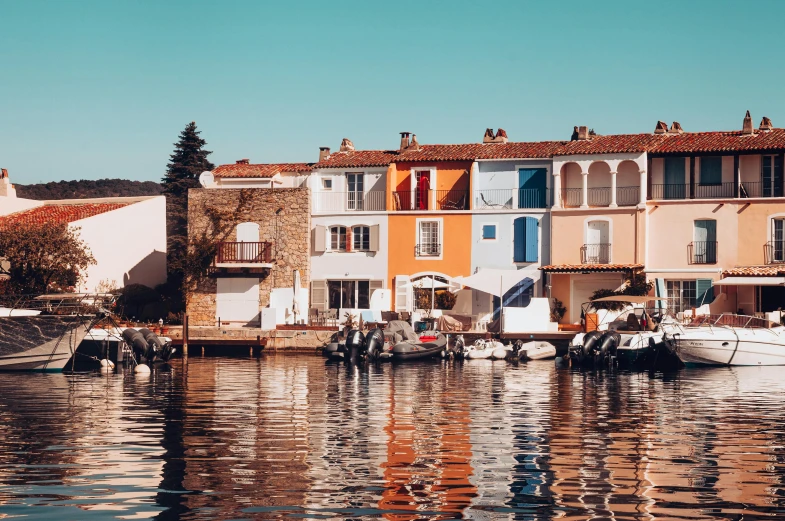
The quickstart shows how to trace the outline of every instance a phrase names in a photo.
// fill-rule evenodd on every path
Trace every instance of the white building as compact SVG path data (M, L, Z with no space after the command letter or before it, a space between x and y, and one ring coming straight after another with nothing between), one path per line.
M304 185L311 171L311 164L305 163L250 164L249 159L239 159L234 164L220 165L211 172L203 172L199 180L204 188L227 188L231 189L246 188L296 188Z
M344 139L340 150L332 155L327 147L320 150L320 162L313 166L313 172L308 181L312 199L311 287L311 306L322 312L333 309L342 321L347 312L359 317L364 312L374 312L380 316L381 311L390 309L390 293L386 285L388 270L388 221L386 203L387 171L395 156L395 152L379 151L356 151L349 140Z
M91 292L113 286L119 288L132 284L142 284L149 287L153 287L166 281L166 211L165 198L161 196L37 201L17 198L8 180L7 171L0 181L0 229L22 223L64 222L74 229L78 229L79 236L88 246L96 262L89 267L77 291Z

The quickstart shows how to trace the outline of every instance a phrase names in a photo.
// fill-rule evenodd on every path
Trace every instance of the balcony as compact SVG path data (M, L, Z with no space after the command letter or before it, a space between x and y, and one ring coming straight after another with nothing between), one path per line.
M479 190L475 192L474 204L474 208L480 210L526 209L543 209L547 207L548 201L548 189L535 189L513 188L511 189L495 189Z
M743 182L740 184L739 197L744 198L760 198L783 197L783 186L769 182L758 182Z
M221 242L218 246L218 250L216 256L215 267L222 268L272 268L272 243L268 242Z
M393 211L435 211L468 210L469 196L469 190L455 190L393 191Z
M764 250L765 264L778 264L785 263L785 240L780 240L776 241L771 241L764 245Z
M425 243L423 244L417 244L415 247L415 257L437 257L441 255L441 245L437 243Z
M587 197L587 203L589 207L609 207L612 202L612 191L611 187L594 187L586 189ZM622 186L616 188L616 206L636 206L640 201L640 188L637 186ZM562 190L562 205L567 208L571 207L576 208L583 205L583 188L566 188Z
M609 264L611 255L611 243L596 243L594 244L584 244L581 248L581 264Z
M386 192L383 190L374 190L366 192L335 192L323 191L314 193L314 213L324 213L354 211L386 211Z
M716 264L717 260L717 241L694 241L688 245L688 254L692 264Z

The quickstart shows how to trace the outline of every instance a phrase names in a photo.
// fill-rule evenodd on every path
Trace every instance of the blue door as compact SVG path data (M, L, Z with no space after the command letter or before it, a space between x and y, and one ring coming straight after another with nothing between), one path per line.
M523 168L519 170L519 187L518 208L546 208L546 179L547 171L543 168Z
M515 219L513 223L514 241L513 262L538 262L538 248L539 223L537 219L533 217L521 217Z

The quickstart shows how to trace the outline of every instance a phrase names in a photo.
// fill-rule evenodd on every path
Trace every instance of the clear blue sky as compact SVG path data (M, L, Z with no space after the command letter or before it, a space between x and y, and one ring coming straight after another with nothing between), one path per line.
M189 121L196 121L217 165L246 157L255 162L315 161L319 146L337 147L344 136L363 149L397 147L399 131L414 131L421 143L479 142L486 127L504 127L512 140L568 139L574 125L586 124L600 133L651 132L657 120L679 121L686 130L740 129L745 109L751 110L756 125L764 114L777 126L785 126L785 43L780 26L785 18L785 1L557 1L331 2L62 1L0 0L0 166L10 169L12 181L25 184L52 180L113 177L159 181L179 132Z

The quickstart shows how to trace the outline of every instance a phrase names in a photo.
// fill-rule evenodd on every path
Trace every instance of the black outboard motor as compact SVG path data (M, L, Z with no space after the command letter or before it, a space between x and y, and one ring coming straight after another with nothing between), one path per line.
M599 342L599 353L600 357L603 362L608 362L616 358L616 353L621 341L621 335L615 331L609 331L603 335Z
M148 357L150 351L150 347L147 341L146 341L142 332L131 328L127 328L121 333L124 340L132 349L136 358L149 360Z
M348 361L352 364L356 364L361 356L363 356L365 352L365 338L362 332L358 330L351 330L347 333L345 346L348 353Z
M586 334L583 339L582 352L584 362L593 362L595 357L599 351L601 337L604 335L604 332L596 330Z
M159 338L155 333L150 330L146 328L141 328L139 331L143 336L149 347L149 353L147 357L148 362L153 362L156 358L160 358L160 356L163 350L163 344Z
M383 351L385 342L384 334L382 330L378 328L371 330L365 338L365 349L369 360L377 360Z

